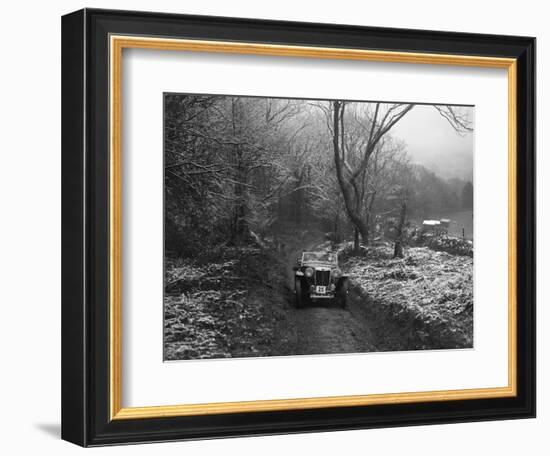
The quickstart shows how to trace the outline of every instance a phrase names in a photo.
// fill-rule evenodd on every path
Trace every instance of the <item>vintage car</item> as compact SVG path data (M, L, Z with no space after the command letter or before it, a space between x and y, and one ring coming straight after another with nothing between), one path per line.
M335 301L343 308L347 306L348 288L348 277L344 275L338 266L338 262L337 253L321 251L319 252L303 252L301 258L297 259L298 266L294 267L295 275L295 304L298 309L311 301L329 299Z

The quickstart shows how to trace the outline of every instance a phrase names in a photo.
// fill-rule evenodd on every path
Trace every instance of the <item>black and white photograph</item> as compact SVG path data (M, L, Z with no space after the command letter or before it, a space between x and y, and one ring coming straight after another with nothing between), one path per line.
M474 105L279 98L205 94L164 93L164 361L473 348L474 303L473 284L474 220L473 207Z

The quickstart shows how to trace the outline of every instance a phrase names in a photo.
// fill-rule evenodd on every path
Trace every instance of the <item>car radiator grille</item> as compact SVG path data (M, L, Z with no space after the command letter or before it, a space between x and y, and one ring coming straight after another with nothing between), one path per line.
M318 286L328 286L330 282L330 272L329 270L323 271L325 270L316 270L315 273L315 284Z

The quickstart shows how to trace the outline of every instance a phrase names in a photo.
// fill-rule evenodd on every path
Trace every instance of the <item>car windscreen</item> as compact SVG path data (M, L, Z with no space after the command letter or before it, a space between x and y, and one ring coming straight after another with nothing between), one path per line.
M304 252L302 257L303 262L335 262L336 258L335 254L328 252Z

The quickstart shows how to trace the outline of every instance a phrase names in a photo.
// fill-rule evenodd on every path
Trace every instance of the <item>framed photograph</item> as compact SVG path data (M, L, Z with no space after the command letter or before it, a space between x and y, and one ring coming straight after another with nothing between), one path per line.
M535 417L535 38L86 9L62 18L62 265L62 438L82 446Z

